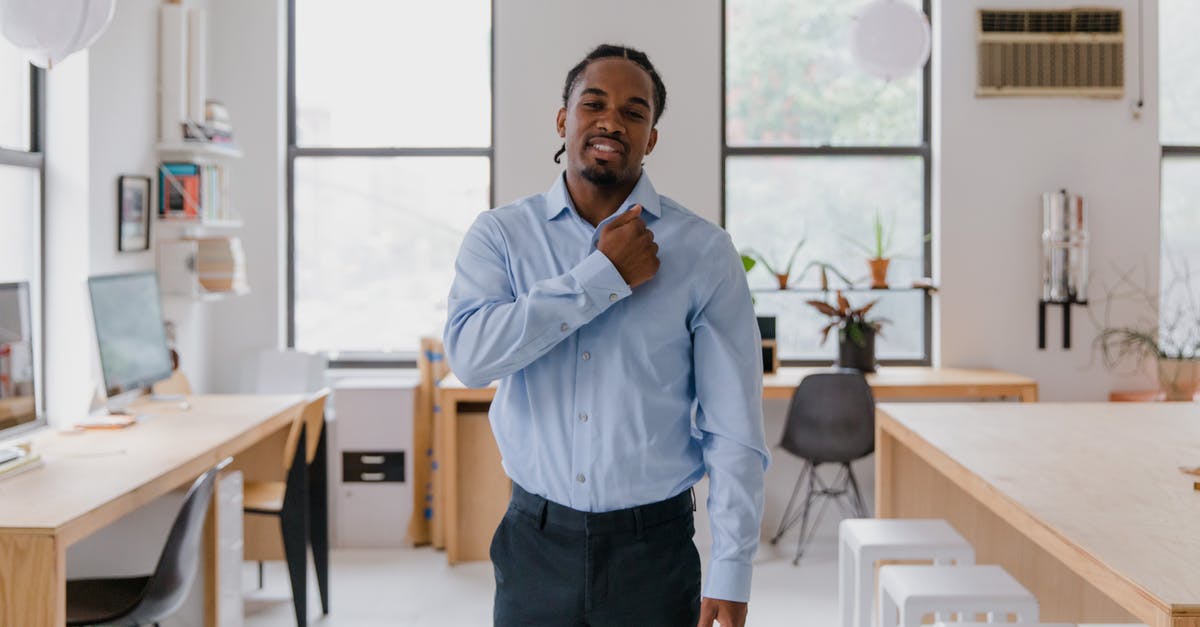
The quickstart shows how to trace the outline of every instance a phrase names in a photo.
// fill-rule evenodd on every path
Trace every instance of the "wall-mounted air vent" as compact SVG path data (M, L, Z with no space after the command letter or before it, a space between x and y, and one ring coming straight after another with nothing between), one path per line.
M1120 9L1069 9L1065 10L980 10L978 26L978 96L1065 96L1119 98L1124 95L1124 35L1122 13Z

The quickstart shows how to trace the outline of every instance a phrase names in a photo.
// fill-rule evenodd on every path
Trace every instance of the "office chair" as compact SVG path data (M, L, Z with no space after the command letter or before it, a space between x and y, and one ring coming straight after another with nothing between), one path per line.
M196 479L188 491L183 504L174 522L153 575L138 577L67 580L66 621L67 626L100 625L138 626L157 623L175 613L186 599L198 571L201 538L217 475L232 460L226 460Z
M854 369L809 375L804 378L793 394L788 410L786 426L780 446L805 461L776 534L770 542L774 545L796 522L800 521L800 536L793 564L797 565L819 522L827 501L822 500L810 525L810 512L818 499L832 499L851 517L870 517L850 463L874 452L874 401L872 392L862 373ZM826 464L837 464L841 467L833 482L828 484L818 475L817 469ZM803 505L793 514L793 508L802 485L807 481L807 490Z
M307 549L312 547L323 614L329 614L328 575L329 544L327 521L327 477L325 464L324 409L329 390L323 389L311 396L290 428L284 450L283 463L286 481L245 481L243 509L245 514L273 516L279 519L285 557L291 581L294 607L298 626L305 627L307 618Z

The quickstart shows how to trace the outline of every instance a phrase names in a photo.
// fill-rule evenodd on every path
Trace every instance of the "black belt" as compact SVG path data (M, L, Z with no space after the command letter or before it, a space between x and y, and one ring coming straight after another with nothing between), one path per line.
M612 511L595 513L576 510L551 501L527 491L514 482L511 500L512 507L535 518L542 528L547 524L573 531L592 533L611 533L634 532L640 535L642 530L695 512L694 490L690 488L671 498L646 505Z

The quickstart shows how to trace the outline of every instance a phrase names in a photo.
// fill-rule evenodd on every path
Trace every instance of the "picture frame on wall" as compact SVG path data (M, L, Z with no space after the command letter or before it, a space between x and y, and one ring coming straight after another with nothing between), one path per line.
M118 196L117 200L118 218L117 248L119 252L144 251L150 249L150 236L151 214L149 203L151 199L151 178L143 176L122 175L118 179Z

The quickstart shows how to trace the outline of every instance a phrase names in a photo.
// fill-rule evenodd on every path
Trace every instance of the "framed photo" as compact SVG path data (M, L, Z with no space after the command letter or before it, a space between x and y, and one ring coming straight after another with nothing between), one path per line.
M151 196L151 178L142 176L120 176L118 180L118 230L117 237L118 251L141 251L148 250L150 246L150 234L151 214L149 203Z

